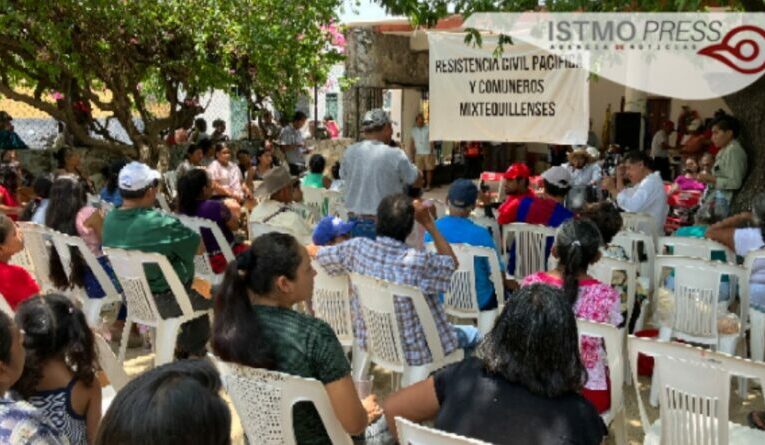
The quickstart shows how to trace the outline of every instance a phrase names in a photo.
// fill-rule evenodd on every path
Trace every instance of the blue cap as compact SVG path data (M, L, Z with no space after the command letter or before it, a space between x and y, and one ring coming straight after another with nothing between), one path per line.
M326 216L319 221L315 228L312 236L312 240L315 245L320 246L327 245L336 237L348 234L355 226L355 223L349 222L344 222L341 218L332 216Z
M451 186L448 192L447 199L450 205L457 208L466 208L474 206L477 200L478 194L478 188L471 180L465 179L457 179Z

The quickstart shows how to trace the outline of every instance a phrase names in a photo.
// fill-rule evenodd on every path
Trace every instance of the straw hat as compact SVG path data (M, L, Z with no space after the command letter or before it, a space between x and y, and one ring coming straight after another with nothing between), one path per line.
M258 197L269 197L286 187L297 182L298 178L291 175L289 171L286 167L278 167L272 169L263 176L263 181L255 190L253 194Z

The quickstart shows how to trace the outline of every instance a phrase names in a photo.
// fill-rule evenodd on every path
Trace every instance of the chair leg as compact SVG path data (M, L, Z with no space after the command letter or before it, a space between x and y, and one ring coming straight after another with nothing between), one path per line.
M659 387L660 383L657 376L656 372L654 372L652 378L649 402L653 407L657 407L659 404ZM659 340L663 341L667 341L671 340L672 329L667 327L660 327Z
M83 311L87 322L90 327L93 328L97 327L100 321L100 317L101 309L103 305L103 299L92 299L87 297L83 303Z
M623 408L615 417L612 422L611 425L613 429L615 442L616 445L627 445L626 426L626 418L625 411Z
M120 343L120 347L118 357L119 364L123 364L125 359L126 351L129 339L129 336L133 323L132 319L127 318L124 325L123 330L122 337Z
M483 311L478 312L478 318L477 323L479 331L484 338L493 327L498 314L497 308L493 310Z
M155 352L155 367L172 362L174 357L175 346L179 328L181 324L181 320L177 318L160 321L156 328L156 337L154 346Z
M755 361L763 361L765 357L765 313L753 309L749 309L750 325L750 341L749 345L750 353L750 358ZM739 376L739 396L744 399L748 393L748 379Z
M371 361L367 352L359 347L355 339L352 349L352 376L356 381L362 380L369 375Z

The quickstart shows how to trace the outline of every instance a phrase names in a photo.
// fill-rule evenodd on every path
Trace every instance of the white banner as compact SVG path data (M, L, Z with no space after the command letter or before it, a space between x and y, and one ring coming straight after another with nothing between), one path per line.
M519 43L506 46L500 57L493 57L497 38L485 37L481 48L465 45L463 34L441 33L429 33L429 106L430 114L429 131L431 140L459 141L536 142L555 144L586 144L589 120L589 93L587 80L588 72L580 67L582 58L567 58L551 54L535 46Z

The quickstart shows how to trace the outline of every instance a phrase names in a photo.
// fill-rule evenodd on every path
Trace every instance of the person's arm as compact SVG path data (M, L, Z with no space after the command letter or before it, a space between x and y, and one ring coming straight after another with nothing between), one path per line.
M86 219L84 223L85 227L91 229L96 235L99 240L102 240L103 215L100 210L96 210Z
M383 404L383 409L390 433L394 438L398 436L395 423L395 417L401 417L417 423L430 420L435 418L440 408L435 388L434 378L432 376L427 379L402 389L388 397Z
M752 221L752 214L749 212L745 212L730 217L710 226L705 233L705 237L712 240L720 243L735 251L735 244L734 235L736 229L748 226Z
M414 200L415 216L415 220L419 223L426 229L433 239L437 254L449 256L453 259L456 267L458 263L456 255L449 244L440 232L437 227L430 211L431 207L430 206L426 206L419 200Z
M352 246L353 240L332 246L325 246L320 248L316 256L316 261L325 269L327 273L334 276L348 273L351 269L350 267L353 260L353 255Z
M325 176L323 176L322 179L323 186L325 189L329 189L331 185L332 181L329 177Z
M343 428L351 435L356 435L361 433L365 430L368 420L368 413L362 404L354 385L352 378L350 375L335 381L324 385L336 416Z
M101 418L102 402L102 393L100 384L97 378L91 383L91 387L87 389L89 394L86 415L86 432L88 445L93 445L95 442L96 436Z
M422 174L419 170L410 160L403 151L399 151L398 168L399 176L404 184L412 185L420 178ZM341 164L341 171L343 167L343 164Z

